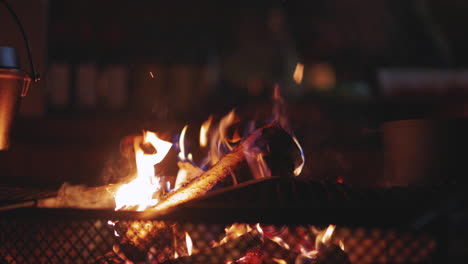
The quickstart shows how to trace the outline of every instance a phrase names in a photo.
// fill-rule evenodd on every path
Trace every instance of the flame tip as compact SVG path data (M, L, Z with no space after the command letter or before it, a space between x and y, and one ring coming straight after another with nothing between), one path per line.
M128 209L134 209L138 211L142 211L149 207L153 206L159 201L153 198L154 193L161 189L161 185L158 177L155 176L154 165L160 163L165 157L172 146L172 143L163 140L158 137L156 133L149 131L143 130L143 137L135 137L133 142L137 171L136 177L128 183L121 185L114 195L116 206L115 210ZM148 154L143 151L141 143L147 143L151 145L156 149L156 153Z

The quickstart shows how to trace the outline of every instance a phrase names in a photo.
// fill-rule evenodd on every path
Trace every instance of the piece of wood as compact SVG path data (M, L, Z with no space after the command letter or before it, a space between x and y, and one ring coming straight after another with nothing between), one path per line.
M283 130L280 126L274 123L271 123L260 128L254 131L236 147L230 152L226 154L211 168L187 184L181 187L173 192L169 193L154 207L150 211L160 212L188 201L202 196L212 189L218 182L221 182L229 176L245 159L245 152L258 151L262 151L262 145L266 146L264 139L261 144L257 143L267 129L276 129Z
M177 175L177 179L176 182L175 187L178 188L198 177L205 172L204 171L204 170L187 161L179 161L178 163L179 171L182 170L186 173L182 175Z

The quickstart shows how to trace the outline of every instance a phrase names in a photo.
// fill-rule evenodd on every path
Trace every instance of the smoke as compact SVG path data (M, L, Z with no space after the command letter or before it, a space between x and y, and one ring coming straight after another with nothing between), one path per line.
M70 208L93 209L115 209L115 204L113 194L119 186L117 185L110 185L98 187L88 187L84 185L72 185L66 182L60 187L60 188L56 197L49 198L38 201L38 207L53 208Z

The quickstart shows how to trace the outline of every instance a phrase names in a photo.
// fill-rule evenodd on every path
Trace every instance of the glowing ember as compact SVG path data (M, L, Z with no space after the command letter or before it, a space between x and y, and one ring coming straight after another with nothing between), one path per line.
M213 116L212 115L201 125L200 132L199 143L201 147L206 147L208 143L208 133L211 126L212 120L213 120Z
M318 250L310 250L310 251L306 249L303 245L299 245L300 251L302 256L306 257L307 258L313 258L318 254Z
M149 73L151 78L155 78L154 74L152 74L154 73L150 71Z
M275 242L282 247L288 250L290 249L290 247L281 237L277 236L276 236L271 239L271 240Z
M295 70L293 74L293 78L294 80L297 84L301 84L302 82L304 69L304 65L301 63L297 63Z
M252 231L252 229L249 224L244 224L234 223L234 224L227 228L225 228L225 232L226 234L224 238L220 241L220 244L223 244L230 240L241 236L247 233L248 232Z
M288 262L282 259L272 258L272 262L273 261L278 264L288 264Z
M132 181L130 183L124 184L118 189L114 196L116 205L116 211L124 208L135 207L137 211L142 211L149 207L153 206L159 201L153 198L154 193L158 191L161 187L159 180L155 175L154 165L161 162L169 151L172 145L172 143L159 139L155 133L147 131L148 132L144 132L144 138L138 137L134 139L134 144L137 172L137 177ZM156 153L152 154L145 153L141 147L141 144L149 144L156 149Z
M344 252L345 248L343 240L339 240L339 245L340 247Z

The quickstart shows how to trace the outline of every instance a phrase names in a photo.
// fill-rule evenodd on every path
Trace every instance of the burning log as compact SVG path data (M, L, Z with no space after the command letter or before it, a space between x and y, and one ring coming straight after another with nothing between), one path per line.
M179 171L184 171L185 175L182 176L180 175L177 176L176 187L177 188L184 184L185 183L189 182L203 174L205 172L202 169L189 162L185 161L179 161L177 164L179 168Z
M168 261L162 263L164 264L215 264L231 262L235 261L243 257L247 252L252 250L260 246L263 242L262 234L257 230L255 229L247 233L236 238L230 240L225 243L215 247L206 249L198 253L191 256L182 257Z
M230 152L224 155L215 165L195 179L182 186L173 192L169 193L164 197L161 200L153 209L159 212L170 208L204 195L214 187L217 183L222 182L237 169L239 168L242 163L246 161L246 153L258 152L259 153L268 153L270 146L270 139L277 139L279 135L287 134L277 123L271 123L260 128L252 132L249 136ZM288 167L292 167L291 172L292 173L294 165ZM283 162L286 164L289 162Z

